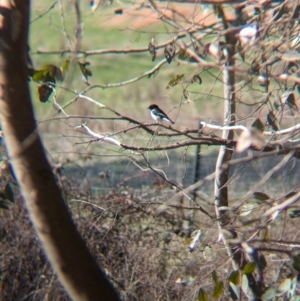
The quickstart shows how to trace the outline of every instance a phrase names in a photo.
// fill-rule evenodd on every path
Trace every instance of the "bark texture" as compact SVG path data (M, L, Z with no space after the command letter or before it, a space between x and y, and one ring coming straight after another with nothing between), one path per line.
M28 36L30 1L17 0L15 8L10 1L1 1L0 7L0 107L2 127L7 147L9 158L13 168L32 221L46 253L53 267L70 296L74 300L120 300L111 284L97 265L76 228L57 184L50 165L46 157L42 143L38 134L32 106L27 77Z

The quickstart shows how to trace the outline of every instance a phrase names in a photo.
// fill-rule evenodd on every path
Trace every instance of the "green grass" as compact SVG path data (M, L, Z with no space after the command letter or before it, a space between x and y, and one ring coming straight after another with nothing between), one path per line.
M88 91L89 96L113 108L119 108L123 114L136 118L132 113L146 117L148 113L145 109L150 103L163 101L162 105L167 111L184 101L181 86L166 90L167 83L177 74L184 74L188 77L195 72L199 72L196 65L177 65L175 60L170 65L165 64L154 79L144 78L137 82L120 88L104 89L99 88ZM123 18L114 15L114 9L119 5L99 8L93 15L86 2L81 4L81 14L84 27L80 51L110 48L121 49L128 48L147 47L152 36L156 33L155 38L160 42L174 35L166 33L172 29L162 24L151 25L136 30L130 29L131 23L127 24L123 22L111 25L112 18L117 20ZM90 62L90 68L93 74L90 80L90 84L105 84L122 82L141 75L152 68L164 57L163 50L159 50L157 60L153 63L148 52L140 54L116 54L94 55L79 58L80 62L86 60ZM76 22L75 12L71 4L64 4L64 23L63 25L60 7L58 3L49 13L31 24L30 46L33 54L38 50L49 51L57 51L70 48L70 43L75 41L74 34ZM192 99L198 99L192 107L188 105L182 110L181 118L189 120L192 114L193 118L207 110L211 110L211 106L219 105L220 99L215 102L211 96L209 102L205 102L206 97L199 99L199 92L211 93L204 84L200 86L195 84L189 87L194 93L190 93ZM69 54L60 55L32 54L34 65L37 69L45 64L55 64L60 66ZM32 83L32 94L38 119L42 119L54 113L49 103L40 104L37 98L36 84ZM74 70L73 79L69 89L79 92L87 87L82 80L79 70ZM39 2L33 0L33 8L32 19L46 10L50 6L50 1ZM75 96L71 93L61 91L58 87L57 92L60 105L67 103ZM68 109L68 114L81 114L83 104L82 104ZM213 93L220 97L222 93L221 84L219 83ZM204 83L211 80L210 75L202 74L201 76ZM86 104L84 111L90 112L91 104ZM68 36L64 35L64 26ZM63 81L62 86L66 87Z

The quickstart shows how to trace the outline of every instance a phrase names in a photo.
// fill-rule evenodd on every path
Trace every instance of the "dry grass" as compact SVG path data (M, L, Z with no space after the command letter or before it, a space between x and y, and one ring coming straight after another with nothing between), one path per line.
M61 177L60 181L76 223L98 264L106 271L108 276L122 296L123 300L134 301L166 300L182 301L195 300L200 287L211 293L213 289L212 271L216 270L220 279L225 281L225 291L221 300L228 300L229 296L226 280L233 269L221 242L217 242L217 224L195 210L195 215L192 221L190 211L159 206L157 202L164 193L164 188L155 183L142 193L133 188L121 186L100 195L78 186L71 178ZM28 300L69 300L53 272L41 248L38 240L33 230L22 199L18 197L16 203L11 205L10 209L2 212L1 220L1 229L6 229L7 235L2 238L0 250L2 257L2 281L1 300L15 301ZM280 282L293 272L290 259L283 253L264 252L268 265L265 275L266 284ZM286 240L296 239L294 219L284 225L280 219L270 230L271 238L279 239L283 232ZM188 246L191 242L191 233L197 229L201 229L204 235L194 252L190 252ZM211 254L205 258L203 251L205 246L211 246ZM186 201L178 199L177 205L184 205ZM189 279L189 283L185 284L175 283ZM289 250L284 246L283 250Z

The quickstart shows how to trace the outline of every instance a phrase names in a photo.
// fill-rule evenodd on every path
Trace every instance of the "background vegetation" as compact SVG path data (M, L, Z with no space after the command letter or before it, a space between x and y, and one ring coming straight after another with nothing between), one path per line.
M158 18L150 2L105 1L93 12L87 1L80 4L82 24L80 39L76 39L77 16L72 1L33 1L30 29L30 52L34 70L40 70L46 63L61 67L67 59L72 62L62 81L57 81L55 91L48 101L42 103L37 92L40 81L31 80L30 84L38 126L56 177L74 220L94 256L124 300L260 300L246 294L251 289L264 300L299 300L298 277L299 211L297 202L278 211L278 217L267 221L263 216L265 212L299 193L299 154L284 154L284 149L298 150L298 129L288 139L295 139L291 145L275 135L266 144L273 146L273 156L251 150L233 154L227 186L230 202L225 210L227 222L221 228L215 214L215 174L219 145L185 145L177 149L158 151L154 147L186 142L187 136L159 135L169 127L154 127L147 107L156 102L175 122L177 131L193 130L196 136L200 121L223 125L224 83L221 61L203 53L199 56L207 65L203 65L190 57L182 59L176 55L170 65L164 63L157 74L124 84L128 80L141 76L164 60L164 47L158 47L156 60L152 61L147 48L153 37L157 46L189 30L185 37L176 40L177 49L183 48L190 42L196 52L191 33L194 25L203 51L208 43L223 40L222 10L228 21L235 12L231 4L216 8L197 4L159 2L155 3L170 19ZM247 55L243 61L237 50L234 72L237 110L235 114L237 124L250 128L255 120L261 120L266 132L277 126L266 117L273 111L282 129L299 123L297 81L278 81L278 75L285 73L299 77L298 57L270 65L264 62L284 51L278 49L286 45L287 50L299 51L299 41L294 41L299 34L299 26L292 13L299 10L297 5L286 1L272 5L256 4L267 16L265 22L256 20L255 5L248 5L249 19L245 23L261 22L261 37L256 44L246 47ZM3 190L9 184L14 190L15 198L4 197L15 203L4 201L1 212L2 300L70 300L59 283L38 242L17 187L5 165L2 170ZM95 132L109 135L130 146L153 147L153 151L126 150L101 142L75 127L85 122ZM224 243L220 238L223 232L243 251L239 271L234 269ZM259 74L251 72L252 61L259 57L268 70L270 84L261 86L257 81ZM282 102L282 93L292 86L296 108ZM145 124L156 131L154 135L139 128L130 131L132 124L124 116ZM92 73L86 84L77 62L90 62L88 66ZM120 113L121 117L77 95L82 94ZM251 287L249 274L262 281L261 292ZM219 131L210 129L200 133L212 139L221 136ZM200 152L200 171L195 180L196 156ZM248 244L261 255L257 260L247 248ZM190 82L196 73L201 78L202 84ZM78 51L74 52L77 40L81 40ZM182 80L174 81L177 75L183 75ZM234 232L238 236L237 240L229 235ZM174 86L166 88L172 79ZM274 108L279 97L279 108ZM3 160L7 156L3 147ZM244 265L244 257L250 265ZM105 54L96 53L108 50Z

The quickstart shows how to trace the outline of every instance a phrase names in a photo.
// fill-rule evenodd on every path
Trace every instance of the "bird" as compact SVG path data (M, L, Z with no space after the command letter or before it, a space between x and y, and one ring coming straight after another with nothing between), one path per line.
M152 118L156 121L160 121L164 120L171 123L171 124L175 124L174 123L159 107L155 104L153 104L148 107L148 108L151 112L151 114Z

